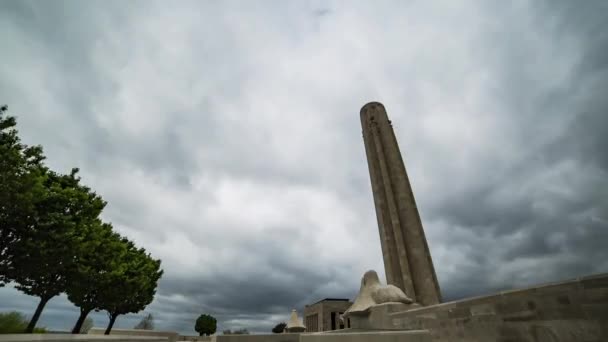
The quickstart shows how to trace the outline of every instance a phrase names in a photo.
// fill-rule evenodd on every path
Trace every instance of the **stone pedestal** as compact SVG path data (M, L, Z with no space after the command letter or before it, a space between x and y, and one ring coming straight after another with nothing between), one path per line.
M402 331L352 331L354 332L343 331L332 333L324 333L302 334L299 342L432 342L431 337L428 331L424 330L414 330Z
M351 323L351 329L376 330L392 330L403 329L401 328L396 328L393 324L390 314L398 312L402 312L421 307L419 304L414 303L410 304L396 303L386 303L373 306L365 313L354 313L349 316Z

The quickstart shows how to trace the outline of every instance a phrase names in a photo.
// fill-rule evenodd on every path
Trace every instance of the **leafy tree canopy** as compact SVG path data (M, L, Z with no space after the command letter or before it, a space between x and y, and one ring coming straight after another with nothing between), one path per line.
M42 164L43 157L41 146L29 147L22 144L17 134L15 118L4 115L7 109L5 105L0 110L0 190L0 282L15 281L17 289L29 295L40 297L40 302L26 330L31 333L47 301L67 289L68 275L79 261L75 253L81 228L98 218L106 203L89 188L81 184L77 169L73 169L69 174L62 174L51 171Z
M197 318L195 325L195 329L199 334L201 336L205 335L209 336L215 333L217 328L217 320L213 316L206 314L202 314Z
M109 332L118 315L141 311L153 300L159 280L163 272L160 268L161 261L152 258L144 249L138 248L130 241L114 232L111 225L100 221L99 217L106 204L101 197L80 182L76 167L68 174L57 173L47 168L43 163L44 157L40 146L29 147L21 142L18 135L15 118L7 115L7 106L0 106L0 287L7 282L14 282L17 289L29 295L40 297L40 302L25 331L32 332L47 302L56 295L65 292L70 300L80 308L80 315L72 332L77 333L88 328L83 325L89 312L93 310L107 310L110 317ZM9 314L8 318L15 320L18 314Z
M154 260L143 248L137 249L133 243L126 238L122 238L122 248L120 253L114 255L118 259L114 268L104 277L105 283L100 289L99 293L100 299L100 304L99 309L108 311L109 323L105 334L109 334L117 317L124 314L131 313L136 313L144 309L154 298L158 282L163 273L160 268L161 260Z
M99 309L104 302L100 292L107 284L113 270L120 267L121 258L117 256L124 252L123 239L117 233L113 232L111 225L98 220L82 227L77 243L72 246L78 261L69 276L69 280L66 292L69 300L80 309L80 316L71 333L78 333L84 320L91 311Z
M32 219L35 215L35 203L43 191L41 175L46 171L42 163L44 157L40 146L29 147L21 143L16 128L16 119L6 114L7 106L0 106L0 113L0 286L11 280L8 274L12 261L12 257L15 252L14 243L20 240L20 233L24 232L32 223Z
M286 323L284 322L280 322L282 323L278 323L272 330L273 333L282 333L286 327Z
M12 266L8 276L19 284L15 287L28 295L38 296L44 299L49 299L65 291L67 287L68 277L80 260L75 253L78 249L78 244L83 241L82 236L84 226L93 224L105 205L104 201L88 188L79 184L80 180L77 176L78 169L73 169L69 175L61 175L49 170L44 174L43 179L44 190L35 205L35 216L31 221L20 240L14 246L15 253L12 257Z

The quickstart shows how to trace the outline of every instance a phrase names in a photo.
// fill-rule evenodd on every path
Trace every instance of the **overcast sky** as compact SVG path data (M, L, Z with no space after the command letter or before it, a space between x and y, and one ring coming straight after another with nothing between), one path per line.
M391 117L410 177L445 300L608 271L608 1L191 1L164 2L138 1L0 1L0 104L7 104L25 143L43 145L50 167L63 172L79 166L83 181L109 202L102 218L162 261L165 272L154 301L145 311L156 316L156 328L193 335L196 316L208 312L219 319L218 330L245 328L266 333L278 322L288 320L289 312L326 297L354 298L364 271L374 268L385 280L378 232L358 112L367 101L382 101ZM49 301L39 324L56 329L72 329L79 311L63 296ZM0 311L16 310L31 316L38 300L6 287L0 290ZM132 328L145 312L119 318L116 327ZM108 324L104 313L93 313L96 327Z

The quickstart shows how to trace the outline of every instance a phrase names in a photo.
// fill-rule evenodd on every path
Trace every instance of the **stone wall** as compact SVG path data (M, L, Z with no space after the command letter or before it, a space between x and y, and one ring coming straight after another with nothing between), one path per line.
M157 336L133 336L117 335L113 336L109 335L68 334L0 334L0 342L167 342L167 337Z
M608 341L608 273L568 281L512 291L504 291L494 295L478 297L435 305L402 312L396 312L383 315L382 321L374 324L374 329L428 329L431 333L433 341L450 341L467 342L474 341L563 342L590 341L597 342Z
M186 335L181 335L176 339L179 341L194 341L211 342L215 342L215 335L210 336L206 336Z
M168 338L167 339L168 342L176 342L178 338L179 334L177 332L167 331L146 330L140 329L112 329L110 335L136 336L156 336ZM101 335L105 333L105 328L98 328L94 327L89 330L88 335Z
M300 338L300 342L431 342L431 338L428 331L417 331L413 330L409 331L385 331L363 332L348 332L347 329L330 333L320 333L302 334Z
M282 333L280 334L251 335L216 335L216 342L299 342L300 333Z

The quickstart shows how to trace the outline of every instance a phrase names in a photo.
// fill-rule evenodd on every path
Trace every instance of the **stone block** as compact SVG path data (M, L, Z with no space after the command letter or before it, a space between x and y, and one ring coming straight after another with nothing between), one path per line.
M333 333L318 333L308 334L308 333L300 335L300 342L406 342L431 342L431 336L429 332L425 330L415 330L411 331L383 331L361 332Z
M586 288L585 284L591 285L591 287L608 287L606 283L608 280L608 273L603 273L601 274L597 274L583 277L579 278L579 280L583 285L584 288Z
M249 335L216 335L216 342L299 342L301 334L297 333L283 333L281 334L271 334Z
M501 301L503 297L501 294L490 295L470 298L468 299L464 299L457 301L453 302L455 307L469 307L474 305L493 304ZM441 305L446 305L451 303L445 303Z
M608 288L592 288L584 290L583 296L581 296L580 300L582 304L591 303L608 303Z
M448 312L448 318L450 319L471 317L471 313L470 308L466 307L455 307L457 308L449 309Z
M407 317L416 317L420 312L418 309L410 310L414 305L399 303L385 303L377 305L371 307L368 314L362 313L352 313L350 317L351 321L351 326L354 328L367 329L396 329L403 328L400 318L403 314ZM408 328L410 328L411 323L407 322ZM433 313L426 314L433 316Z
M581 279L581 283L584 289L604 288L608 288L608 274L606 274L606 275L594 277L590 277Z
M506 300L506 299L499 302L495 304L496 313L502 315L506 316L508 315L515 314L526 311L531 311L529 307L529 301L513 300Z
M572 280L574 281L569 281L560 283L556 283L540 286L535 288L536 292L536 295L543 295L560 294L576 292L582 289L581 283L577 280Z
M476 315L471 317L471 322L477 325L478 324L484 324L498 322L502 322L502 319L498 316L494 314L486 314L482 315Z
M586 318L592 320L608 320L608 304L604 303L598 303L596 304L585 304L581 305L581 306Z
M144 329L112 329L109 335L140 336L157 336L166 337L169 342L176 342L178 338L179 334L177 332L169 331L143 330ZM103 335L105 332L105 328L101 328L93 327L88 332L89 335Z
M531 295L535 295L539 288L537 287L530 287L532 288L522 289L517 289L507 290L499 292L502 301L505 298L509 298L513 299L518 298L524 296L524 297L528 297Z
M551 320L553 321L536 322L528 326L527 329L534 340L545 341L562 341L566 342L575 341L600 341L601 337L601 332L599 326L588 321L582 320Z
M498 327L498 331L497 341L504 342L527 342L531 340L526 337L527 333L523 330L521 324L504 324Z
M472 316L487 315L494 315L496 312L495 307L493 303L486 303L484 304L474 305L470 307L470 312Z
M502 318L504 322L520 322L531 321L537 319L538 319L537 311L529 310L523 310L521 311L515 312L511 312L507 314L502 314Z
M608 319L601 319L603 320L599 320L600 334L601 341L608 341Z
M111 335L99 335L77 334L7 334L1 335L0 333L0 342L166 342L168 337L160 336Z

